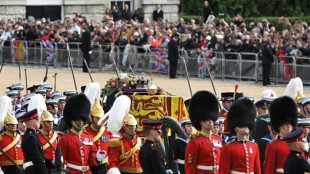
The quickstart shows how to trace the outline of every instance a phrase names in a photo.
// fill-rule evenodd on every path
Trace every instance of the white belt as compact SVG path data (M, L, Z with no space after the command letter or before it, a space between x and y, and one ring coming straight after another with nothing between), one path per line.
M232 170L230 170L230 174L254 174L254 172L240 172Z
M214 171L218 170L219 168L219 166L218 165L210 166L201 165L197 165L196 168L201 170Z
M67 166L74 169L84 172L88 170L89 170L89 166L80 166L69 163L67 163Z
M284 169L282 168L278 168L277 167L276 172L280 173L284 173Z
M32 161L29 161L23 164L23 168L24 170L28 167L33 166L33 165Z
M180 159L177 159L177 163L179 164L183 164L184 166L184 163L185 165L184 160Z

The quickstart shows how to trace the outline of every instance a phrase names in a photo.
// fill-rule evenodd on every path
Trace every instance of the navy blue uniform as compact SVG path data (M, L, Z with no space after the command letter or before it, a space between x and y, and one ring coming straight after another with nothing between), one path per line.
M166 173L166 169L164 159L160 152L159 151L156 147L154 142L149 140L146 140L142 146L139 153L139 159L141 166L143 170L143 174L164 174Z
M301 152L291 151L287 158L284 164L284 173L287 174L304 174L304 172L310 172L310 166L308 162L304 159L302 154Z
M25 165L26 163L31 161L33 164L34 165L31 165L25 169L24 174L48 174L48 170L45 163L44 158L44 154L42 145L35 131L35 130L27 128L27 129L23 136L22 145L22 150L24 155L24 159Z

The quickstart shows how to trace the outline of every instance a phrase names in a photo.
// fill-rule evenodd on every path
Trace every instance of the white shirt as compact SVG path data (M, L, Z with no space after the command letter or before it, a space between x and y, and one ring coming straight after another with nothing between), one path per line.
M73 25L71 29L72 33L76 31L77 31L80 36L80 27L76 25L74 27Z
M12 36L10 32L11 31L3 31L3 32L0 38L2 40L7 40L9 37L12 38Z

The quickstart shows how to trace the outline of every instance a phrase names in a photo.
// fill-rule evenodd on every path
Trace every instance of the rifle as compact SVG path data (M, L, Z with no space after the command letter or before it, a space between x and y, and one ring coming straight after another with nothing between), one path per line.
M187 68L186 62L184 56L182 56L183 64L184 62L185 71L186 75L189 88L191 96L192 98L192 91L190 82ZM184 50L185 52L184 47L182 51L184 52Z
M54 92L56 92L56 79L57 73L55 73L53 77L54 77Z
M0 148L0 150L2 153L3 154L15 165L18 169L19 170L23 173L24 171L11 157L5 152Z
M207 67L208 72L210 77L211 82L214 92L214 93L217 98L217 93L215 88L213 80L209 66L207 59L205 62ZM219 107L221 111L222 114L223 110L219 102L218 103Z
M68 170L67 169L63 169L61 166L61 147L57 147L57 149L55 148L43 133L41 130L38 130L38 131L42 136L45 140L55 152L55 160L56 170L59 171L68 172Z
M26 94L28 94L28 89L27 76L27 69L24 69L25 73L25 77L26 85Z
M73 68L72 63L71 55L70 52L69 43L67 43L67 47L68 53L70 64L71 69L74 82L76 92L77 90L77 88L76 81Z
M90 78L93 84L93 81L90 70L85 58L83 59L85 64L90 77Z

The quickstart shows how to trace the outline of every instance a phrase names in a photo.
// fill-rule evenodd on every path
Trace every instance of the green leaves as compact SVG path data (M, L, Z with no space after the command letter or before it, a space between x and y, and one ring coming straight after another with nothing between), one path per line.
M298 16L302 17L308 14L308 10L310 7L310 0L300 0L296 1L292 0L277 0L275 1L269 0L213 0L209 1L209 5L216 16L220 13L226 13L226 16L234 17L238 12L244 17L269 16ZM186 15L195 15L202 16L204 7L204 0L183 0L183 5L184 11Z

